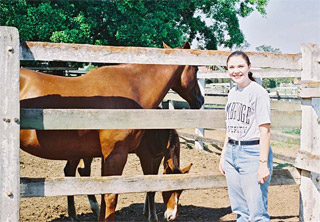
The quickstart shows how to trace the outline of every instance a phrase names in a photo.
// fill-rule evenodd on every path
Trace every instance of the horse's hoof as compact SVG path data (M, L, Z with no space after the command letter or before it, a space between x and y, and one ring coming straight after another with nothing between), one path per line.
M151 218L148 218L148 222L158 222L158 218L155 214L155 217Z
M73 216L71 217L70 217L72 222L76 222L80 221L78 217L77 216Z
M100 212L99 206L98 203L91 203L90 201L91 209L92 211L97 218L99 218Z

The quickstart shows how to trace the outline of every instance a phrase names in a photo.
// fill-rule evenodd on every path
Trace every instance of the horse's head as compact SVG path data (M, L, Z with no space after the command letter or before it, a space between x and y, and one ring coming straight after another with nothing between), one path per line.
M200 90L197 79L197 75L198 67L196 66L192 66L186 65L182 73L179 77L178 81L175 81L174 85L170 88L173 90L178 93L181 97L187 101L191 109L200 109L204 102L204 98ZM188 42L185 42L183 49L190 49L190 46ZM163 44L165 48L171 48L164 43Z
M167 221L171 221L175 220L178 214L178 209L179 199L182 192L182 190L178 190L174 191L170 191L162 192L163 199L165 208L164 218L165 217ZM168 165L168 166L164 171L165 174L181 174L188 173L192 165L192 163L188 165L188 166L181 170L179 169L171 169L170 165Z

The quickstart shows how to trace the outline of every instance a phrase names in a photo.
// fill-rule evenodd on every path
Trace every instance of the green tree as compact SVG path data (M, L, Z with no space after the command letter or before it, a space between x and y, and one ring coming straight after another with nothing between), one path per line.
M263 45L256 47L256 50L259 52L270 52L277 53L281 53L280 49L278 48L273 48L272 46L268 45Z
M14 26L18 28L22 40L96 44L103 45L111 45L160 47L163 41L174 47L181 46L183 42L187 40L191 43L195 38L203 43L199 46L204 49L215 49L219 46L233 48L245 43L245 38L239 27L238 16L245 17L255 10L265 16L265 10L268 0L148 0L103 0L99 1L87 0L75 1L53 0L10 0L4 1L0 0L0 26Z

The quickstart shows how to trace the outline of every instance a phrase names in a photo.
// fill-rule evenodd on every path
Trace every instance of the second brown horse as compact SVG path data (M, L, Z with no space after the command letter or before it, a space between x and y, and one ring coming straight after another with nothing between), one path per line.
M180 143L178 134L176 130L162 129L154 130L146 130L139 146L135 151L140 160L144 175L154 175L158 174L161 161L164 157L163 165L164 169L164 174L181 174L188 173L192 165L191 164L183 169L180 169ZM179 200L182 190L175 191L162 192L165 210L164 216L167 221L171 221L177 218ZM143 212L148 218L148 221L158 221L155 206L155 192L148 192L146 196ZM92 158L85 158L78 169L80 176L90 176L91 168ZM74 177L76 173L76 169L81 159L77 160L72 160L68 161L64 170L66 176L70 176ZM74 204L74 196L68 196L68 212L70 217L77 220L76 212ZM97 215L99 214L99 209L98 204L94 195L88 195L88 197L92 211Z

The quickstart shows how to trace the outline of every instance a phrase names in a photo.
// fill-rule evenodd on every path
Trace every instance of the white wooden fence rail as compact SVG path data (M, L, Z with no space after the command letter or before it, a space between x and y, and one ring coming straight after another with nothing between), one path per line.
M19 185L20 181L19 172L19 131L20 127L19 104L19 36L16 28L0 27L0 64L4 71L0 74L2 79L0 93L4 97L1 101L0 116L2 120L0 127L1 131L0 174L1 178L0 197L1 204L0 211L0 221L19 221L19 202L20 194ZM20 60L26 60L96 62L105 63L137 63L170 64L217 65L223 65L229 52L217 51L142 48L134 47L118 47L69 44L42 43L36 42L27 42L20 45ZM312 81L319 78L319 51L314 50L314 46L307 45L302 48L302 54L249 53L251 60L255 67L291 70L297 75L304 68L303 73L313 73L314 76L305 79ZM40 193L44 194L52 188L50 195L60 195L54 187L72 186L74 188L62 195L77 194L70 192L83 181L91 183L89 178L61 178L49 180L41 179L23 179L21 184L23 196L28 196L28 192ZM305 110L302 114L302 129L313 129L317 124L317 130L309 134L304 131L302 136L306 136L305 143L301 143L307 152L311 152L318 158L319 152L319 122L310 122L310 116L315 117L314 110L319 117L319 101L313 98L305 101ZM54 112L50 110L22 110L21 113L41 113L40 125L31 127L59 128L58 124L51 119L55 114L61 121L68 112L68 119L77 118L83 114L82 120L89 119L94 116L100 116L102 112L102 118L106 118L105 114L111 115L112 110L73 110L74 116L69 111L61 110ZM318 186L319 182L318 175L306 166L301 166L304 172L303 179L316 185L317 189L313 189L312 194L307 194L309 189L301 189L302 201L308 202L311 198L314 202L302 205L303 212L310 212L320 202ZM189 175L185 177L172 178L163 176L150 177L149 182L154 181L170 180L170 183L179 183L179 188L188 189L202 188L197 181L207 175L195 176ZM200 126L207 126L203 122L205 109L194 114L190 114L186 111L179 112L184 117L182 122L188 122L189 127ZM149 190L138 188L142 178L149 178L140 176L135 178L128 178L122 177L121 183L127 182L133 184L135 189L129 187L132 192L140 192ZM125 114L128 110L117 110L117 115L139 115L150 111L142 110L130 110L130 114ZM115 180L120 178L107 178L93 179L95 186L100 187L104 180L112 180L119 187ZM211 126L215 127L222 117L217 118L217 113L211 112ZM208 184L206 188L219 186L221 176L212 176L209 180L218 181L218 185ZM150 121L156 121L162 114L150 110L153 114ZM82 127L72 122L62 126L67 128ZM168 190L170 186L166 183L164 187L157 187L151 189ZM127 122L132 127L141 126L130 122L136 118L130 118ZM155 128L166 127L157 122L157 125L149 125ZM89 193L84 187L84 192L80 189L80 193ZM279 122L287 122L282 116ZM100 190L97 192L110 192L110 190ZM105 128L107 125L99 126L94 128ZM281 115L272 115L274 119ZM313 185L307 185L303 188L309 188ZM165 126L171 129L171 124ZM317 66L310 66L316 62ZM177 115L171 111L170 115ZM205 120L208 121L209 113ZM289 184L287 179L284 184ZM181 183L186 186L180 187ZM284 178L290 179L288 175ZM278 180L275 176L273 180Z
M268 68L260 69L262 68L257 69L253 68L251 70L253 73L254 77L263 78L276 78L295 77L301 77L301 70L297 69L297 70L286 69L272 68ZM203 70L200 69L198 73L198 78L229 78L227 72L223 71Z
M226 51L206 50L198 50L192 49L188 50L182 49L163 49L153 48L131 47L98 46L94 45L38 42L25 42L20 45L20 60L27 60L54 61L94 62L99 63L126 63L149 64L171 64L175 65L179 64L192 65L212 65L225 66L226 58L231 53ZM301 70L301 54L284 54L274 53L248 52L253 67L266 68L278 68L292 70Z
M126 193L164 191L172 190L191 189L202 189L226 187L226 181L224 176L219 173L208 173L206 174L194 174L172 175L123 176L101 177L96 177L57 178L21 178L21 197L28 197L61 196L72 195L100 194L107 193ZM293 168L289 169L281 170L274 170L271 185L292 185L300 183L300 174Z
M134 109L130 110L126 109L89 109L85 110L73 109L21 109L21 128L26 129L112 129L152 129L159 128L163 129L174 128L225 128L225 114L224 110L147 110L138 110ZM301 128L301 111L284 111L272 110L271 113L272 128Z

